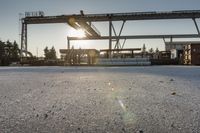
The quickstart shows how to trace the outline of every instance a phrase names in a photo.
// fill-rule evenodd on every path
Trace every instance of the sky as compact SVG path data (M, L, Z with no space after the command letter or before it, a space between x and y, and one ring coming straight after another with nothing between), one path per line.
M139 11L143 12L150 11L161 11L184 10L200 10L200 0L0 0L0 40L4 41L8 40L12 41L16 40L20 45L19 33L20 35L20 29L19 14L21 13L35 11L43 11L47 16L68 14L79 14L82 9L85 14L108 13L115 13L132 12ZM56 49L58 57L59 55L59 49L63 49L67 47L67 37L72 29L71 27L66 24L44 24L40 25L28 25L28 50L32 52L35 56L38 50L38 56L43 56L43 50L46 46L50 47L54 46ZM196 30L192 20L151 20L149 21L130 21L126 22L122 35L161 34L179 34L196 33ZM164 43L162 39L144 39L140 40L127 40L125 47L128 48L141 48L144 43L148 48L152 48L156 49L157 47L161 50L164 50ZM70 44L77 48L89 48L104 49L108 48L108 41L74 41ZM104 22L94 24L103 35L108 35L108 23ZM114 22L115 29L119 32L121 22ZM200 25L200 19L197 20L198 25ZM174 41L180 41L179 39Z

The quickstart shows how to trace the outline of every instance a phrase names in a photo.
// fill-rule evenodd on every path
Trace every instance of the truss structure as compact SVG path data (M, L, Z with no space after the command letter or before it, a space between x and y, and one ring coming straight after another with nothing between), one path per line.
M172 38L199 38L200 36L200 31L198 25L196 21L197 18L200 18L200 10L183 10L181 11L159 12L139 12L123 13L119 13L97 14L84 14L82 10L80 14L65 15L55 16L45 16L43 12L35 13L25 13L28 14L28 15L21 19L22 24L21 37L21 51L27 51L27 25L32 24L38 24L61 23L67 23L71 26L76 29L83 29L86 33L86 37L82 38L74 37L68 37L68 49L70 49L70 41L73 40L109 40L109 47L110 51L109 53L109 57L111 57L111 53L113 48L116 49L123 49L125 43L127 39L149 39L164 38L162 39L170 38L172 41ZM160 20L162 19L192 19L196 28L197 32L196 34L192 34L160 35L139 35L123 36L121 35L125 24L127 21L144 20ZM92 23L95 22L109 22L109 32L108 36L102 36L95 26ZM122 21L122 23L119 34L118 32L117 34L113 24L114 21ZM122 44L119 43L122 38L124 40ZM23 56L21 52L21 57ZM114 48L113 46L114 43Z

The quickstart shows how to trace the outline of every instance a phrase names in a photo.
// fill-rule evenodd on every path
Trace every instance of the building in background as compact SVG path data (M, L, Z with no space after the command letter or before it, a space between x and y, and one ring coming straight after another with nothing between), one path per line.
M66 62L64 63L67 65L78 65L85 64L92 65L96 64L98 56L99 56L99 51L95 49L77 49L71 48L73 49L60 49L61 59L61 60Z
M184 42L182 41L180 42L165 42L165 47L166 51L170 51L171 53L171 59L176 59L183 60L183 50L185 45L192 44L200 44L200 42L196 41L184 41Z
M184 48L183 56L184 56L183 60L184 64L189 65L200 65L200 43L196 44L191 43L184 46Z

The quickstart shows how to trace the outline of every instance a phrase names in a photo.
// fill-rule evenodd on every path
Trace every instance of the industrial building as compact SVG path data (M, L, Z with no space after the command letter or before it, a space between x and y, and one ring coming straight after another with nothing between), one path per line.
M184 56L183 60L184 64L189 65L200 65L200 42L199 44L195 44L191 43L184 46L183 58Z
M182 58L184 46L190 44L200 44L200 42L198 41L178 41L174 42L165 42L165 47L166 51L170 51L171 53L171 59L180 59Z
M180 41L178 42L165 42L165 47L167 52L168 50L171 54L171 59L177 59L179 62L179 64L189 64L198 65L198 63L196 62L198 62L196 57L193 57L193 59L191 59L191 56L193 56L193 53L195 56L199 56L195 54L199 54L197 53L194 54L194 53L190 48L190 47L194 47L198 49L198 47L200 43L199 41Z

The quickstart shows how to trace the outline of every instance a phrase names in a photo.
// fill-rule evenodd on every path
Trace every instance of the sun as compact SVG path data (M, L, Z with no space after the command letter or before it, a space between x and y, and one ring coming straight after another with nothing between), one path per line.
M81 38L86 37L85 34L84 30L80 29L76 30L77 29L70 29L69 34L70 37L76 37Z

